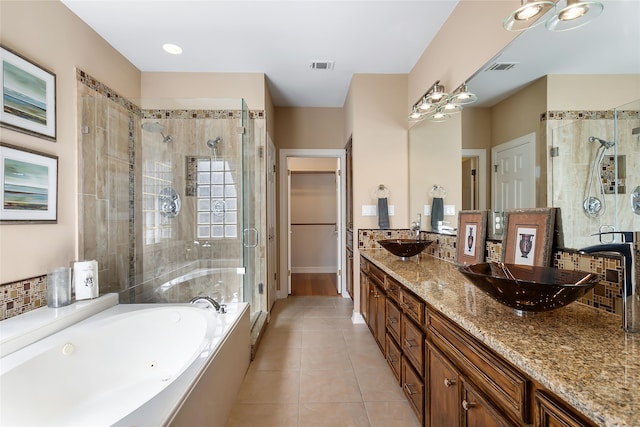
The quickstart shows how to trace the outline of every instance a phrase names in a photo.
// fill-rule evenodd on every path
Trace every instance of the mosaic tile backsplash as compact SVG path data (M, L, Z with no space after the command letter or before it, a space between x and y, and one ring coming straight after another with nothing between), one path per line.
M596 274L601 278L598 285L578 301L589 306L609 312L622 315L622 293L624 281L623 263L620 259L600 256L581 254L575 251L555 250L553 257L553 267L568 270L578 270ZM448 262L455 262L457 237L422 231L421 238L428 240L436 241L423 252ZM383 239L412 238L411 230L406 229L392 230L362 229L358 231L358 248L363 249L381 249L377 241ZM498 241L486 241L486 247L485 258L487 262L501 260L502 243ZM640 243L635 248L636 252L640 254Z
M46 283L47 275L32 278L4 284L0 285L0 320L2 320L21 314L46 305L47 303L47 288Z

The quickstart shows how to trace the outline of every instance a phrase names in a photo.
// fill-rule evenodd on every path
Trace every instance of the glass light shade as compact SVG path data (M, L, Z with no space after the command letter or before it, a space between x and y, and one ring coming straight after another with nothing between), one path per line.
M556 3L549 0L542 0L538 1L530 0L522 0L522 6L510 14L503 22L503 29L510 31L522 31L540 24L545 21L538 19L550 10L556 8Z
M458 113L462 111L463 107L454 102L450 98L447 102L442 105L442 112L446 114L451 114Z
M432 87L427 97L431 101L439 102L438 101L449 95L445 92L445 90L444 86L439 84L439 82L436 82Z
M567 0L567 6L546 22L546 28L553 31L565 31L578 28L590 22L601 14L604 8L603 4L599 2L586 2L578 0Z
M422 100L419 106L419 109L423 114L434 108L434 105L432 100L425 96Z
M469 91L466 83L464 83L456 89L450 99L452 101L456 104L460 105L464 105L473 103L478 100L477 96Z
M450 116L444 112L442 108L438 108L435 113L428 115L427 119L433 122L442 122L447 120Z
M413 122L420 121L424 119L425 115L421 113L420 113L419 109L415 106L414 106L411 113L410 113L408 117L408 121Z

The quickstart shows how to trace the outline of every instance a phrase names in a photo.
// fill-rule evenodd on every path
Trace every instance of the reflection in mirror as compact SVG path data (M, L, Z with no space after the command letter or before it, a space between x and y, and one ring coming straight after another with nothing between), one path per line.
M584 27L560 33L548 31L542 25L524 32L468 80L469 89L478 95L479 101L471 108L465 108L460 116L461 134L450 128L452 134L443 138L460 144L461 149L485 149L488 154L486 186L491 189L494 171L489 154L491 148L531 133L535 133L535 161L536 187L535 207L560 206L563 228L573 223L575 228L564 228L563 247L576 248L599 242L587 234L600 231L600 225L611 225L617 229L640 230L637 215L625 220L620 210L631 212L631 191L640 184L630 171L640 170L638 153L640 129L634 137L631 128L625 137L614 134L613 111L639 111L636 104L613 110L613 106L625 104L640 98L640 57L637 53L637 42L640 38L640 2L606 1L602 15ZM609 173L618 182L625 181L626 194L611 194L599 198L606 201L608 214L615 216L613 221L606 217L589 218L583 209L589 166L596 154L597 144L587 142L591 135L609 142L621 137L620 143L607 149L602 162L612 161L615 171ZM410 163L421 165L423 169L441 161L440 155L421 157L420 149L425 143L425 134L420 123L409 130L409 147ZM426 187L427 183L410 166L410 212L412 217L423 203L424 195L414 190L415 186ZM456 175L461 187L448 187L448 197L458 197L461 202L455 209L462 209L462 164L460 160L447 171L447 176ZM574 166L560 163L574 156L581 158L581 170L573 177ZM622 171L614 167L622 165L621 155L625 156L625 177L619 176ZM551 148L560 143L559 157L551 157ZM571 193L579 200L567 202L558 199ZM629 112L628 123L622 125L622 114L619 118L621 127L632 126L633 114ZM633 145L625 149L623 138L635 138ZM487 208L491 207L492 191L487 191ZM604 128L599 120L609 122ZM595 176L593 186L599 185ZM487 71L491 69L505 70L509 71Z

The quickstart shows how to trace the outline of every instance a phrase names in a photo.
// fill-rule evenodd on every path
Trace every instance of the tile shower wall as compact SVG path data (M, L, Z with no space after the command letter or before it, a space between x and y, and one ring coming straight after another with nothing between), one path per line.
M624 281L624 273L622 261L617 258L580 254L575 251L556 250L553 256L553 267L568 270L577 270L597 274L600 280L597 286L578 301L584 304L609 312L618 314L622 314L622 292ZM424 252L430 255L448 262L455 262L457 237L429 232L422 232L421 237L427 240L434 240L436 243L429 246ZM376 241L382 239L394 239L411 238L411 230L403 229L395 230L361 229L358 233L358 248L363 249L382 249ZM486 242L485 261L490 262L496 262L501 260L502 242L490 240ZM635 249L637 254L636 260L640 259L640 243L636 243ZM639 270L640 260L636 266L636 275ZM637 232L635 242L640 238L640 232Z

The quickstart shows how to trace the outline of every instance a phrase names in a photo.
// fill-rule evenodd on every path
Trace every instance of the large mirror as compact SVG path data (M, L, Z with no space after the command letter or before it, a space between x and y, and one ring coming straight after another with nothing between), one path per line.
M443 185L447 190L445 205L455 206L455 210L477 208L498 211L509 208L554 206L561 208L563 228L562 246L576 249L598 241L589 234L614 228L639 230L640 215L632 214L630 200L633 189L640 184L639 170L640 140L629 132L640 126L637 101L640 94L640 2L606 0L603 14L584 27L564 32L551 32L541 25L524 32L468 80L469 89L478 95L479 101L444 123L420 122L409 130L410 222L416 213L427 213L431 200L429 192L432 185ZM498 165L519 161L524 181L521 197L511 196L509 176L505 176ZM593 175L590 195L587 182L595 161L601 169L611 163L615 169L609 179L599 172ZM598 201L592 200L590 209L583 206L590 197L597 198L609 215L592 213ZM447 151L430 149L428 141L448 141ZM444 220L455 226L456 216L446 216ZM472 164L484 166L485 174L480 168L471 173ZM433 168L447 172L428 175ZM429 231L429 216L422 227ZM622 210L629 211L628 218L621 216ZM486 153L483 162L477 153Z

